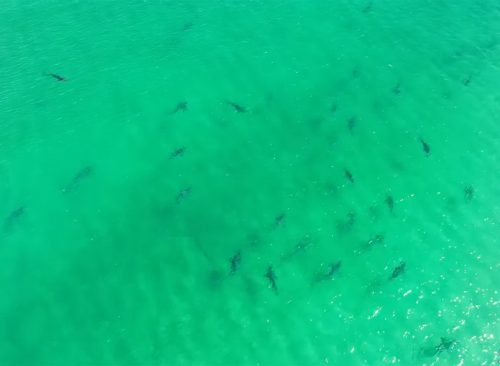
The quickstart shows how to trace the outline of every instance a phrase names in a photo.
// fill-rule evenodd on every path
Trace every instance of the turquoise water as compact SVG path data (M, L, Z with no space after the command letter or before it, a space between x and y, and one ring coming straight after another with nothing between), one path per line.
M499 288L500 186L498 182L500 142L500 3L492 0L312 1L23 1L10 0L0 7L0 226L0 365L495 365L500 359Z

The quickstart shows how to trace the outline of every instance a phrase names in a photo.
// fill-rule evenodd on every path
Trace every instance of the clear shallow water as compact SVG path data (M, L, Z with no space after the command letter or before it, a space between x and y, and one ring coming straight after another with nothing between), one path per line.
M500 7L496 1L410 1L404 2L319 1L185 2L5 2L0 13L0 91L0 187L2 226L0 237L0 364L9 365L279 365L493 365L499 360L499 205ZM343 263L332 279L313 285L314 279L336 261ZM278 290L275 294L264 275L272 264ZM230 276L230 259L240 250L242 260L236 272ZM405 261L405 273L389 281L393 269ZM438 353L441 337L457 342ZM239 104L247 112L239 114L227 101ZM68 79L62 83L44 73L55 73ZM430 146L426 157L420 137ZM181 101L187 106L173 113Z

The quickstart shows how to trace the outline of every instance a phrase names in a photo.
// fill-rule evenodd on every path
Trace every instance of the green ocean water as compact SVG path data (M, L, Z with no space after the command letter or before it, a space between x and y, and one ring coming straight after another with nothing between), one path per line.
M108 1L9 1L0 6L0 365L497 365L500 359L500 249L500 87L500 3L496 0L396 0ZM341 266L331 276L329 272L335 262Z

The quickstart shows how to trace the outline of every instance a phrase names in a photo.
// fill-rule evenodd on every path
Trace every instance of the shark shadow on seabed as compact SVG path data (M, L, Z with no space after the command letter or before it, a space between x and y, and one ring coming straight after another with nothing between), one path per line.
M20 221L25 214L25 208L24 206L20 206L11 212L4 220L3 226L4 230L4 231L8 232L12 230L16 224Z

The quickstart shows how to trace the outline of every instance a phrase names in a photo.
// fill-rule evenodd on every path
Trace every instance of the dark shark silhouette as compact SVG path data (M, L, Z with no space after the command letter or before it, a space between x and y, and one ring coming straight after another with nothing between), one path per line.
M426 357L433 357L443 352L444 351L451 350L458 342L455 340L442 337L440 338L440 342L438 345L429 347L421 348L420 350L420 354Z
M274 221L273 228L274 229L275 229L283 225L283 223L286 217L286 214L284 213L280 213L280 214L276 216Z
M383 234L379 233L380 234L377 234L371 238L366 242L362 245L361 249L364 251L366 251L374 247L375 245L383 243L385 240L385 238Z
M357 123L357 118L354 116L353 116L348 119L347 124L348 129L351 133L353 131Z
M421 138L419 138L420 143L421 141L422 148L427 157L428 156L429 156L431 152L430 145Z
M330 108L330 111L333 115L336 111L337 113L338 107L337 103L333 103Z
M266 273L265 276L268 279L270 288L276 293L278 292L278 290L276 282L277 279L272 266L270 265L269 265Z
M406 264L405 262L401 262L398 266L395 267L390 277L390 281L391 280L396 278L405 272Z
M328 269L328 271L319 273L314 277L313 281L313 285L322 282L328 281L333 279L335 274L339 271L340 268L342 263L341 261L339 261L329 264Z
M176 149L170 154L170 159L172 159L183 156L185 152L186 148L187 147L180 147Z
M474 195L474 188L470 185L464 188L464 197L466 201L471 201L473 199Z
M239 268L241 261L241 252L239 249L233 256L230 261L231 266L230 270L230 274L232 274L236 273Z
M372 10L373 6L373 2L370 1L370 2L365 5L362 10L363 13L368 13Z
M188 102L182 101L177 104L170 114L175 114L180 112L184 112L187 111L188 106L187 103Z
M95 169L91 166L86 166L79 171L78 171L69 183L62 189L63 193L69 193L76 189L84 179L86 179L92 175Z
M189 196L191 192L191 187L186 187L179 191L177 195L176 196L176 203L179 204Z
M385 202L386 203L388 207L390 212L392 213L394 209L394 200L392 196L388 194L386 197Z
M354 179L352 174L348 169L344 169L344 173L345 177L349 180L350 183L354 184Z
M303 252L313 245L314 241L310 238L308 237L304 237L306 238L301 239L296 246L282 257L283 261L287 261L291 259L300 253Z
M4 229L6 230L10 230L16 222L18 222L23 215L24 217L25 212L25 208L24 206L20 206L14 210L5 218L4 223Z
M248 110L244 107L234 102L230 101L225 101L225 103L233 108L236 112L241 113L246 113L247 111Z
M401 86L399 82L398 82L394 88L392 90L393 94L398 95L401 93Z
M66 81L68 80L64 77L60 75L52 73L45 73L46 76L49 76L53 78L58 81Z
M340 233L344 233L350 230L354 225L356 221L356 213L354 212L349 212L345 220L338 220L337 224L337 228Z

